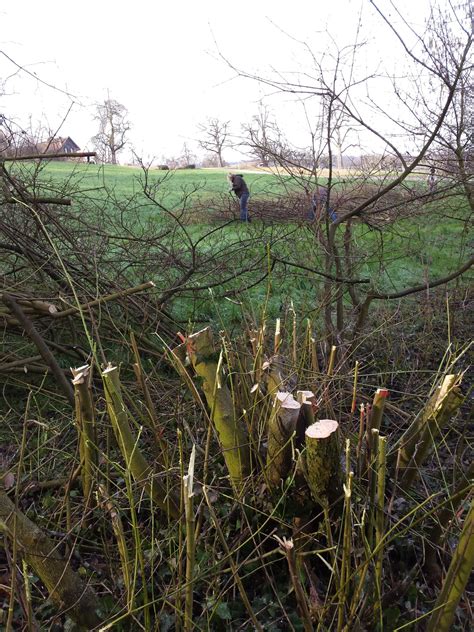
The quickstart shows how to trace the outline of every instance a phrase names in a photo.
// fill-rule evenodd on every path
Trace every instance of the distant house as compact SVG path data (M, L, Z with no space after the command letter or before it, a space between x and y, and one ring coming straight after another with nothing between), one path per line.
M47 141L36 144L36 151L41 154L74 153L80 151L80 147L69 137L64 138L60 137L55 137ZM69 159L65 157L61 160L66 160Z

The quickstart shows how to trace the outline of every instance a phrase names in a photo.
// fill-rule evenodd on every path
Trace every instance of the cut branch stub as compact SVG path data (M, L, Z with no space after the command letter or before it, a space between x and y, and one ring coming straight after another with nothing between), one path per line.
M434 442L440 431L445 426L458 410L464 400L459 384L461 380L461 375L452 374L444 376L442 383L438 386L428 402L425 408L416 418L398 442L397 463L397 472L400 485L405 489L409 487L419 471L420 467L433 449Z
M375 394L368 418L366 432L366 440L367 452L366 467L369 467L374 450L372 430L380 431L386 399L389 395L389 390L385 388L378 388Z
M306 471L308 485L315 500L325 508L342 494L342 468L340 458L339 436L338 429L339 425L337 421L329 419L322 419L309 426L305 432L306 446Z
M215 348L210 328L208 327L188 337L186 342L188 354L196 373L202 380L202 386L210 412L210 416L216 430L230 477L234 485L239 486L250 473L250 452L248 434L237 415L229 388L225 384L225 379L219 363L219 354Z
M279 484L280 480L286 478L292 466L292 455L293 449L291 440L296 430L296 426L300 412L301 404L294 399L291 393L287 392L278 392L275 398L274 406L268 424L268 443L266 467L267 478L270 485L275 486Z
M86 500L90 499L95 473L95 469L98 463L97 442L96 438L94 405L90 385L91 368L88 364L76 369L71 369L73 376L72 384L74 388L75 402L75 416L79 437L79 447L82 469L82 479L83 493Z
M264 362L262 367L264 371L265 380L267 385L267 391L270 396L274 396L279 391L291 391L296 388L297 378L296 374L284 357L278 354L273 356Z
M132 432L129 419L130 415L122 396L120 380L117 367L110 365L102 374L106 399L107 409L118 445L126 462L126 467L131 473L135 481L142 486L153 501L170 517L176 519L180 517L179 503L174 493L167 489L164 484L153 476L153 472L137 445L137 441Z
M301 405L300 413L296 427L296 435L295 444L297 448L301 448L304 443L305 432L307 428L315 422L315 411L317 410L316 395L311 391L297 391L297 400Z

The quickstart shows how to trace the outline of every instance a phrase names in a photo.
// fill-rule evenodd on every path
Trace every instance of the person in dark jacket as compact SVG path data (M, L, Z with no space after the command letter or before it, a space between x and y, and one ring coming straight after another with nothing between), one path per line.
M308 214L308 219L313 220L317 217L321 216L321 211L326 208L327 203L328 191L327 187L322 186L318 186L312 197L311 205L311 209ZM329 207L328 210L328 214L331 221L334 222L337 220L337 216L333 208Z
M248 207L247 207L249 196L249 190L241 174L230 174L229 172L228 177L231 189L239 199L240 209L240 220L243 221L249 222L250 220L248 213Z
M431 166L429 177L428 175L427 182L429 193L435 193L436 191L437 184L435 172L435 168Z

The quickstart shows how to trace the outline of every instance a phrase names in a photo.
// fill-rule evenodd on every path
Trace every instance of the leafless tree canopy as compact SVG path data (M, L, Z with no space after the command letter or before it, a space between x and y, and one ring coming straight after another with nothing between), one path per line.
M261 166L269 166L270 163L275 164L274 156L281 150L283 144L282 139L282 134L268 106L260 101L258 112L253 116L251 121L243 126L243 144L250 148L251 153Z
M286 140L264 105L245 130L248 145L262 163L277 165L282 184L288 191L297 189L306 196L309 208L312 193L321 180L327 186L326 213L321 213L315 226L313 247L307 244L305 262L297 249L285 262L288 267L324 272L326 279L322 300L326 330L330 339L355 338L366 320L369 306L376 299L398 298L447 281L466 271L473 264L465 249L464 222L473 211L472 174L472 16L467 5L449 8L448 15L433 9L422 33L417 32L399 12L396 23L383 12L378 3L370 1L391 46L400 48L399 76L377 69L368 73L358 60L363 43L339 49L336 38L328 38L329 46L321 55L306 42L299 42L304 67L257 75L241 70L227 60L228 64L244 78L256 80L276 94L295 99L295 108L300 107L308 129L308 145L300 149ZM385 255L387 244L398 231L396 219L408 213L423 222L433 221L437 211L447 213L459 221L459 249L453 260L453 269L444 277L421 280L412 287L399 287L391 281ZM429 197L426 186L417 186L413 177L415 170L428 172L434 164L442 185ZM341 284L334 279L358 279L368 261L379 261L379 273L369 285ZM338 171L344 164L344 152L359 154L357 172L344 178ZM369 242L376 248L370 253L359 248L360 221L378 236ZM383 149L364 158L371 143ZM330 209L337 209L337 220L329 221ZM407 254L411 248L408 238L404 249ZM314 255L314 263L308 267L308 262ZM439 206L431 204L439 199Z
M131 125L128 118L128 112L124 105L113 99L107 99L102 103L97 105L97 112L95 118L99 124L99 133L91 139L101 161L107 163L117 164L117 154L124 148L128 141L127 134L131 128Z
M226 146L228 146L229 138L230 121L223 122L216 118L209 118L206 123L199 126L199 130L201 134L199 142L200 147L205 151L215 155L217 157L218 165L219 166L224 168L225 164L223 157L223 151Z

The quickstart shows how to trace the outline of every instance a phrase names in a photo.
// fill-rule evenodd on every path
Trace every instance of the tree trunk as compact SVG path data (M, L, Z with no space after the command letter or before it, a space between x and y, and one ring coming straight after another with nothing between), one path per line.
M287 392L278 392L276 396L273 409L268 424L268 443L266 467L267 480L273 488L278 486L281 480L286 478L292 466L292 455L293 449L292 438L296 431L296 426L300 412L301 405L294 399L291 393Z
M95 628L101 622L98 613L99 604L93 589L84 582L79 575L72 570L67 561L63 559L57 550L57 544L50 539L31 521L21 512L17 509L6 493L0 490L0 529L7 531L11 538L17 541L24 559L44 584L56 605L80 626L88 630Z
M219 364L219 355L215 348L210 328L206 328L188 337L187 342L188 353L196 373L203 381L202 386L210 412L211 419L214 424L223 452L223 454L232 483L239 487L250 472L250 451L248 433L241 420L237 418L230 390L224 383L225 378Z
M314 499L325 508L341 496L342 490L342 472L338 431L339 424L336 420L324 419L316 422L307 429L305 434L306 442L306 471L308 484Z
M397 478L402 489L408 489L417 475L420 467L432 450L434 442L440 431L454 415L464 400L459 387L460 375L455 374L445 376L441 384L436 389L423 411L416 418L397 443L398 450L397 455Z

